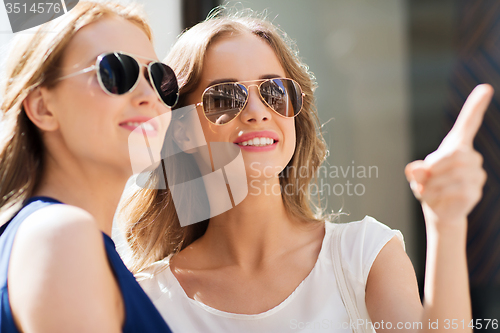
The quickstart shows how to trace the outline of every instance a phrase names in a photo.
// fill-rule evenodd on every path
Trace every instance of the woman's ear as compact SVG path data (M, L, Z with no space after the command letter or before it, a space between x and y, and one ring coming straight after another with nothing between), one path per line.
M29 93L23 102L23 106L26 114L31 121L40 129L46 131L54 131L59 128L59 124L55 115L49 108L47 105L47 98L48 98L46 89L41 87L37 87Z

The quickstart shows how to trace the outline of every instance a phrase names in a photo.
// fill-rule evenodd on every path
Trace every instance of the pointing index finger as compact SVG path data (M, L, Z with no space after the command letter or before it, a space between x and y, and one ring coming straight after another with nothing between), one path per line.
M494 91L491 85L487 84L482 84L475 87L468 97L462 108L458 117L453 127L443 141L443 143L450 141L459 144L469 145L472 146L474 138L476 135L482 123L484 115L493 96Z

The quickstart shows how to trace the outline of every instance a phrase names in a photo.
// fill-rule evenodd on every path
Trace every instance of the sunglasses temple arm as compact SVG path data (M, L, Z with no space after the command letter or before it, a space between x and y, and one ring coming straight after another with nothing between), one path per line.
M69 78L85 73L89 72L96 69L96 65L93 65L89 67L81 70L77 72L61 77L56 81L60 81Z

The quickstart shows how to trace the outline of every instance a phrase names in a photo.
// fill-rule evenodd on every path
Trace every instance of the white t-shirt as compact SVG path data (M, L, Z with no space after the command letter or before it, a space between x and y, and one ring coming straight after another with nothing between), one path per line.
M350 332L349 319L338 289L332 264L332 231L336 224L329 222L325 222L326 231L317 261L309 274L285 300L275 307L262 313L252 315L231 313L218 310L188 297L168 266L170 257L158 261L136 276L138 280L174 333L194 333L227 332L234 333L333 332ZM364 302L366 282L371 267L377 255L387 242L396 235L403 243L403 237L399 231L393 230L372 218L367 216L361 221L348 223L341 240L342 264L346 275L354 289L358 303L358 307L363 306L366 312L366 306Z

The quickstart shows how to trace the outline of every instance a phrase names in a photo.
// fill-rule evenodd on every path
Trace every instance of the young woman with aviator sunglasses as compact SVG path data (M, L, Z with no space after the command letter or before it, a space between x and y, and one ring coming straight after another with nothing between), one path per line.
M151 40L151 29L135 5L123 6L82 1L64 16L41 26L34 34L18 36L7 61L4 84L2 92L3 134L0 156L0 201L2 224L0 228L0 296L0 332L171 332L168 326L121 260L110 237L114 213L124 187L132 172L129 155L129 140L139 125L151 141L162 140L170 121L170 109L177 102L178 90L176 77L171 69L157 60Z
M313 94L314 78L294 52L293 44L286 40L270 22L244 14L232 16L219 13L184 33L174 46L166 60L178 74L180 85L179 106L196 105L205 141L237 144L243 156L249 192L245 199L230 210L202 222L181 227L170 190L141 189L129 198L124 215L127 219L127 238L134 254L131 268L174 332L291 332L303 329L309 331L388 331L399 329L447 332L446 320L457 325L458 331L468 331L471 318L465 251L467 215L480 198L485 178L480 155L473 149L472 142L492 94L490 85L479 86L471 95L454 127L438 149L424 160L411 163L406 167L406 174L413 190L422 203L427 229L427 264L424 305L420 301L414 270L404 250L401 234L369 217L345 225L341 234L335 234L340 226L327 221L327 217L312 213L309 193L303 193L325 156L325 144L318 130ZM175 142L181 146L196 139L195 133L189 130L172 132ZM351 301L362 322L349 323L353 316ZM344 273L336 275L334 262L340 262ZM350 287L351 296L340 293ZM429 322L439 322L439 327L430 327ZM338 284L345 277L348 287ZM197 148L185 152L195 156Z

